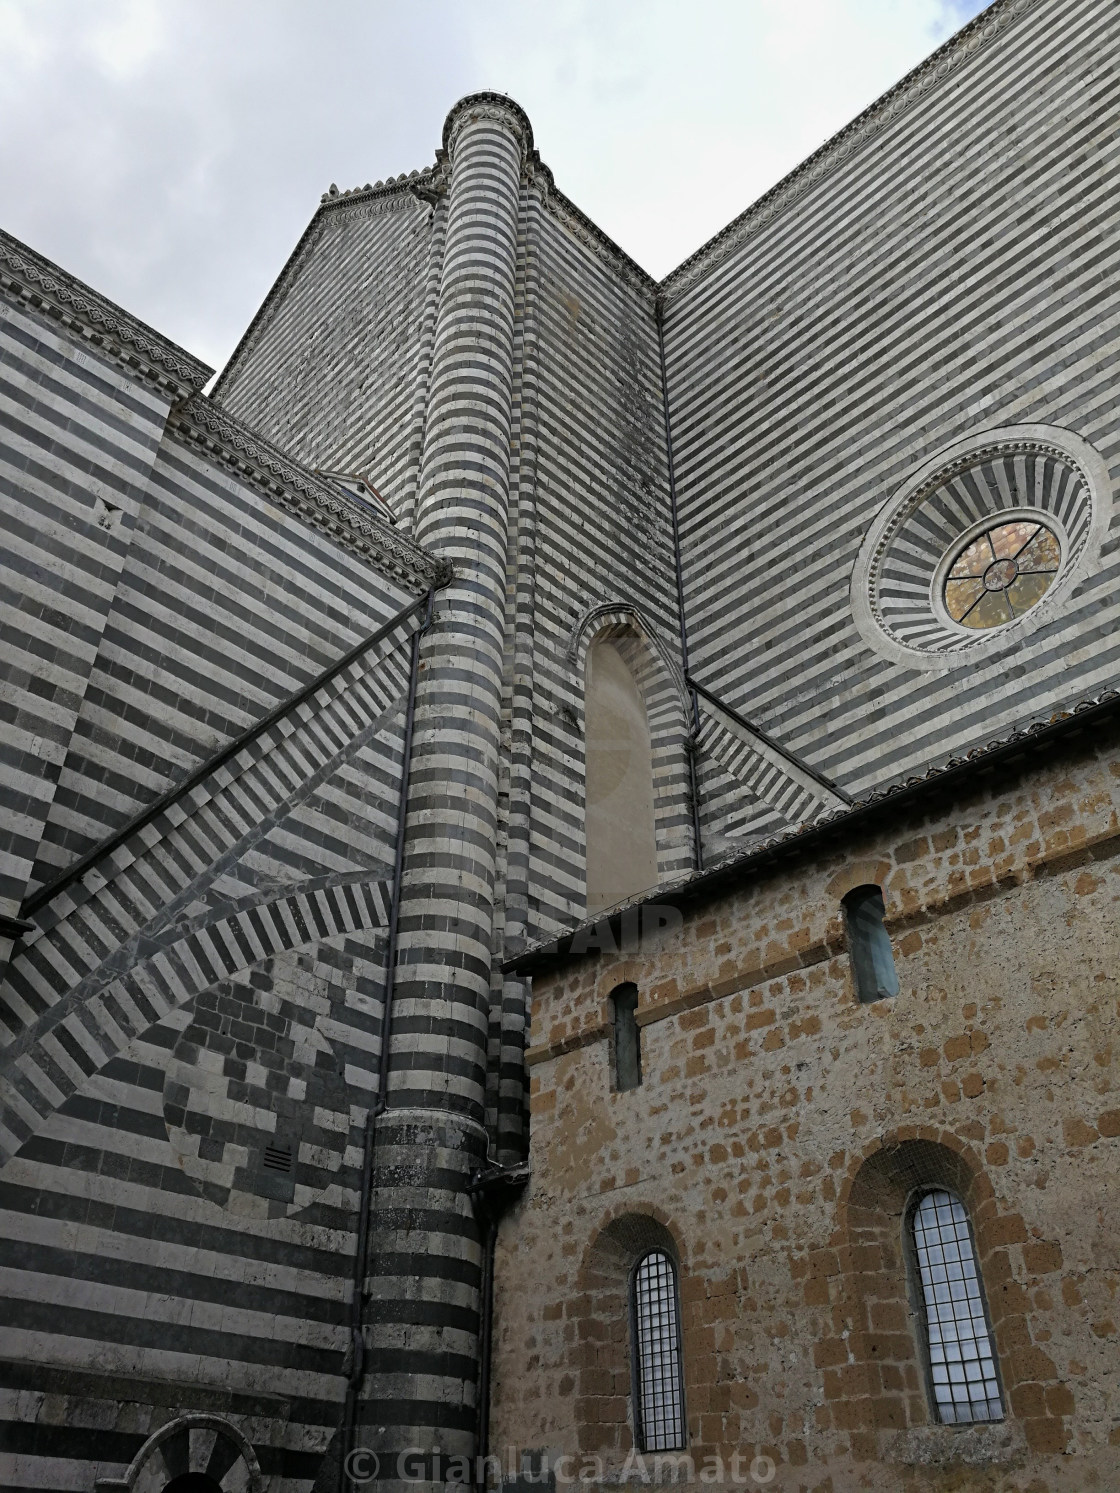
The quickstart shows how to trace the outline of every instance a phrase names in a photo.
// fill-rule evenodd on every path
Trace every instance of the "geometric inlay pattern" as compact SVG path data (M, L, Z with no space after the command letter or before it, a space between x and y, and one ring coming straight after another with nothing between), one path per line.
M168 1063L164 1087L164 1118L177 1163L211 1201L243 1217L291 1216L320 1197L339 1171L350 1133L349 1093L340 1061L315 1025L315 1013L267 986L271 983L263 972L212 987L198 995Z

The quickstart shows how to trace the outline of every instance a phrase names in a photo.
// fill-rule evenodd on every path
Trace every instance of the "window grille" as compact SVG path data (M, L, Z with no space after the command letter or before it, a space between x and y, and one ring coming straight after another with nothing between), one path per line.
M632 1282L632 1328L636 1443L641 1452L655 1452L682 1448L685 1444L685 1431L679 1319L676 1273L669 1256L657 1249L646 1254L635 1267Z
M939 1190L927 1192L920 1200L912 1216L913 1240L925 1312L931 1392L939 1422L952 1424L1002 1420L1004 1415L994 1345L988 1321L968 1216L963 1204L948 1192Z
M871 884L855 888L842 899L856 996L862 1004L898 995L899 984L889 937L884 925L885 908L881 887Z

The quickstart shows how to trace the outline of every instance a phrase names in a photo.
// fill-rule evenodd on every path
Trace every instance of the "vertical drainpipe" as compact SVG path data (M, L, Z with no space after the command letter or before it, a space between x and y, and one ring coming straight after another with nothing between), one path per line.
M415 525L416 540L455 567L421 649L402 878L393 1023L394 1054L385 1110L378 1119L370 1209L369 1338L359 1418L360 1443L379 1455L379 1485L399 1484L396 1456L408 1446L448 1459L474 1456L483 1242L467 1188L486 1155L485 1104L506 599L515 276L521 168L532 144L530 124L520 108L499 94L464 98L450 113L443 135L450 171L444 257L429 379L430 392ZM426 1477L401 1486L443 1488L430 1460Z
M344 1406L338 1469L338 1490L343 1493L346 1483L346 1458L354 1444L355 1414L361 1389L365 1359L364 1328L364 1287L368 1262L373 1172L377 1134L377 1122L387 1107L388 1077L390 1071L392 1018L407 807L421 639L430 626L435 592L429 589L424 620L411 639L409 683L402 748L402 767L390 912L386 946L386 979L380 1020L377 1097L368 1114L363 1141L363 1162L350 1318L350 1370Z
M511 489L511 606L508 653L512 665L507 683L509 722L507 815L501 937L497 962L510 951L523 947L530 937L530 849L534 716L536 540L536 478L538 445L539 334L539 270L542 199L549 177L547 169L534 161L522 192L522 249L519 270L519 356L515 370L514 474ZM528 1027L529 981L499 974L502 984L496 1095L495 1155L500 1163L521 1161L528 1143L525 1055Z
M664 332L664 303L659 293L655 305L667 462L682 666L686 686L690 676L690 667L684 593L672 435L668 395ZM690 703L690 729L686 745L689 765L689 784L692 814L695 865L697 870L703 870L703 852L700 823L697 757L700 723L698 700L695 690L688 684Z

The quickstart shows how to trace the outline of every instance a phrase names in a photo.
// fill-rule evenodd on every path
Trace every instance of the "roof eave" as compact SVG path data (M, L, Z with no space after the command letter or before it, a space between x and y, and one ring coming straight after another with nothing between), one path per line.
M678 908L723 894L783 860L808 855L825 844L869 826L878 819L932 799L949 795L1002 765L1027 757L1120 717L1120 689L1110 690L1093 700L1084 701L1054 719L1033 724L1003 740L971 751L965 759L953 759L944 767L931 767L921 778L911 778L874 792L851 806L769 840L747 852L679 882L664 885L569 928L560 935L527 948L502 962L503 973L519 976L538 976L574 959L595 957L599 951L587 936L607 923L617 947L623 917L650 906Z

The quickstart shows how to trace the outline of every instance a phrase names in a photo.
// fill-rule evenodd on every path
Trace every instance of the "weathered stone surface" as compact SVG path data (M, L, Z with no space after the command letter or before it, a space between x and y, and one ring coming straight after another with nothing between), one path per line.
M598 1264L604 1233L648 1218L670 1234L678 1255L690 1455L769 1455L784 1488L1072 1488L1107 1476L1117 1405L1115 1299L1120 1261L1113 1238L1120 1158L1111 1139L1120 1025L1120 743L1116 731L865 833L694 906L681 929L649 949L571 959L535 980L531 1118L533 1184L500 1238L495 1443L595 1453L617 1472L632 1447L625 1267L612 1278ZM922 1182L953 1187L969 1206L998 1349L1008 1415L1002 1425L967 1429L932 1424L903 1248L904 1202ZM837 893L851 864L879 869L901 989L897 998L860 1006L854 998ZM624 980L639 986L643 1086L612 1093L606 1027L608 993ZM573 1030L589 1039L567 1050Z

